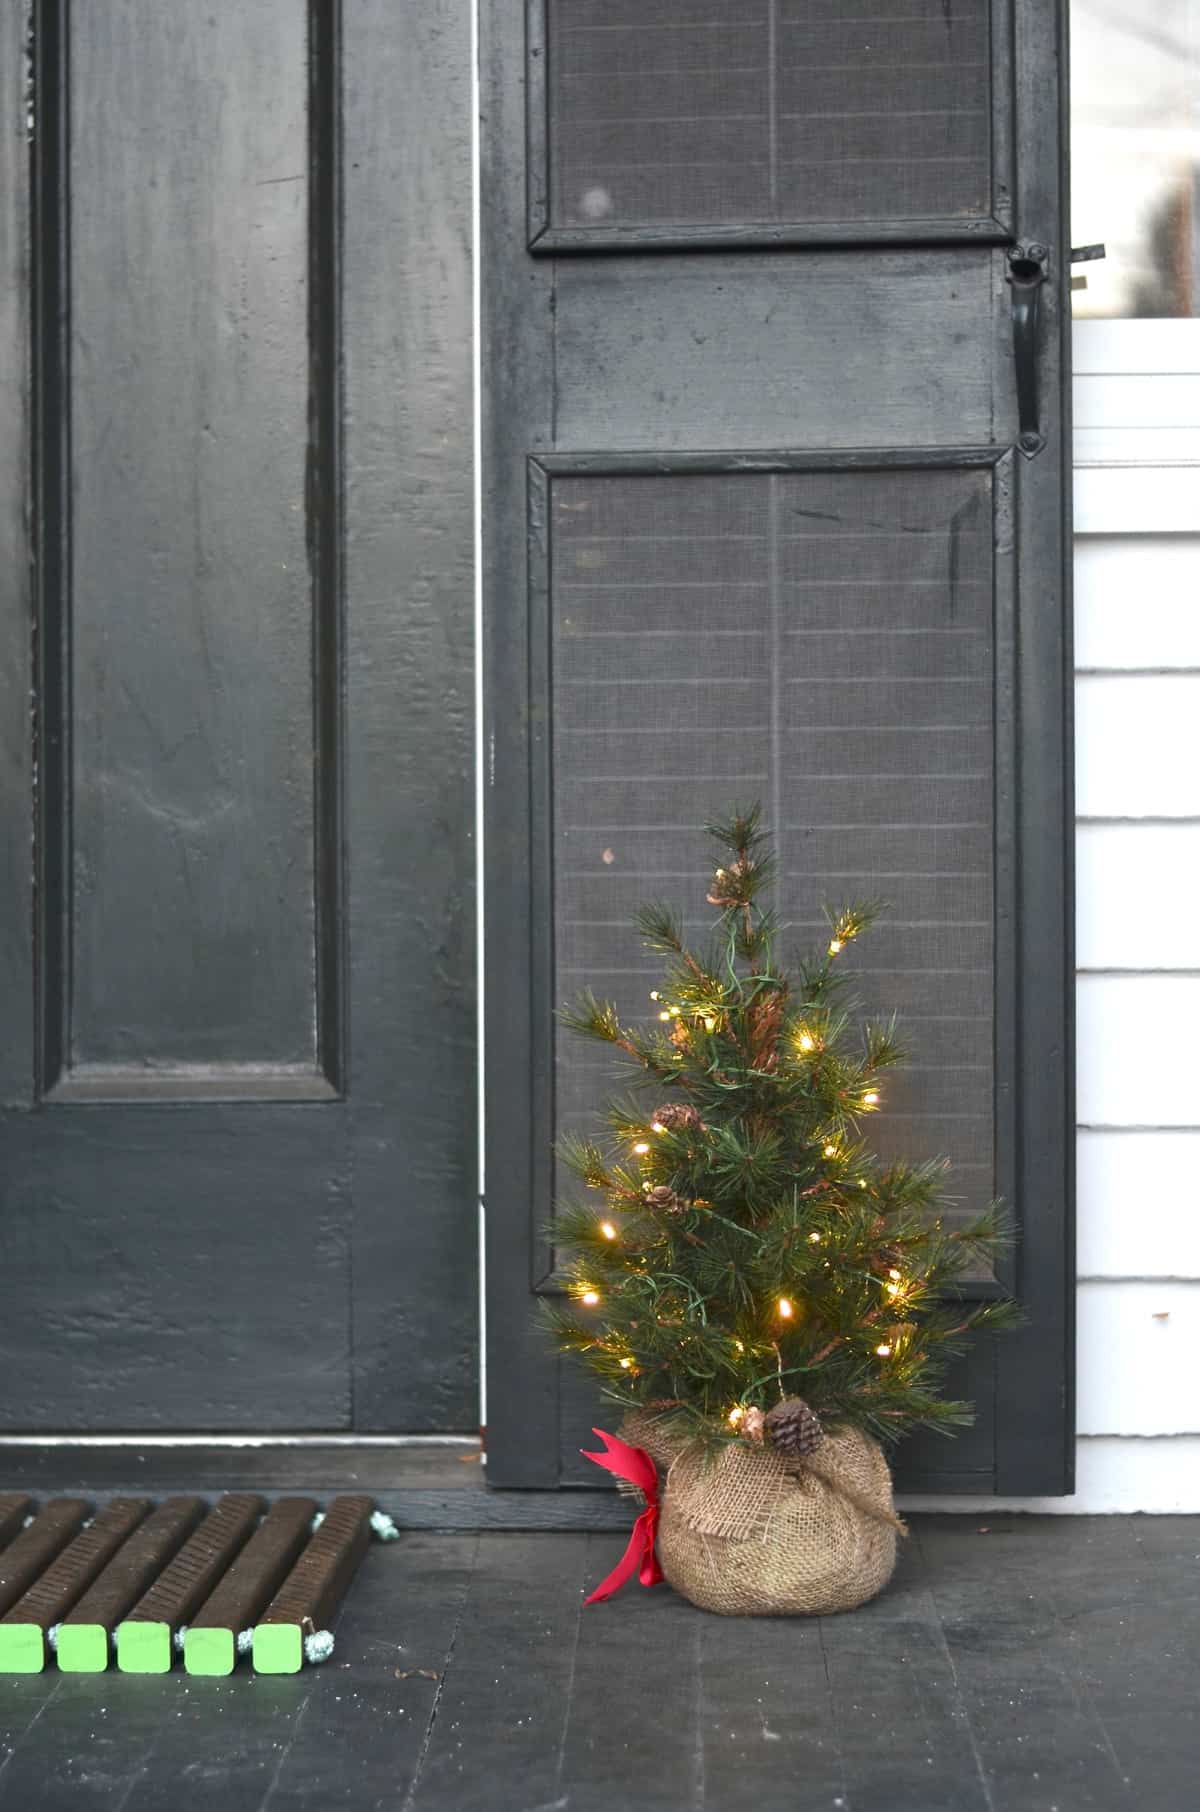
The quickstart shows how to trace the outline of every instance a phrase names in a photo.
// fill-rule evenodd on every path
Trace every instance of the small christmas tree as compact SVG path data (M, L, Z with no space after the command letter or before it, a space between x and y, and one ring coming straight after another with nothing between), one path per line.
M1009 1300L965 1302L954 1286L976 1262L993 1258L1005 1230L996 1204L961 1226L945 1224L945 1161L880 1163L860 1136L860 1123L880 1107L882 1077L903 1058L894 1024L858 1024L837 959L869 926L878 908L854 905L832 913L826 947L789 974L774 964L777 916L761 902L774 868L757 806L707 828L724 853L707 897L719 913L708 948L690 951L672 909L648 904L635 918L644 946L666 958L655 1030L630 1029L588 990L559 1016L567 1026L616 1048L637 1067L640 1093L610 1105L605 1116L617 1147L610 1156L591 1140L562 1139L559 1157L604 1206L566 1205L558 1214L553 1235L565 1256L571 1306L547 1310L562 1351L580 1354L623 1408L649 1410L676 1439L763 1441L798 1458L821 1442L823 1425L849 1425L890 1442L918 1424L948 1432L972 1420L971 1405L939 1395L947 1364L974 1331L1015 1323L1020 1313Z

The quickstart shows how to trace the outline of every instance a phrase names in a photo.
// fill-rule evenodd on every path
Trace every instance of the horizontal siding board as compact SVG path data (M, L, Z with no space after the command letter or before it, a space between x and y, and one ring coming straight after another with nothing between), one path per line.
M1073 389L1074 425L1075 429L1110 428L1176 428L1200 426L1200 373L1076 373Z
M1074 477L1074 524L1077 535L1194 533L1197 521L1198 465L1184 453L1178 464L1137 464L1137 450L1125 436L1121 447L1114 448L1110 437L1105 453L1110 464L1094 466L1077 465Z
M1200 1130L1116 1133L1080 1130L1077 1141L1077 1225L1079 1277L1091 1279L1200 1278Z
M1196 758L1196 727L1200 717L1200 674L1119 676L1084 675L1076 681L1076 797L1080 817L1200 817L1200 763Z
M1200 823L1138 824L1082 823L1076 833L1076 950L1079 970L1200 970Z
M1073 367L1076 380L1095 374L1149 373L1200 374L1200 338L1191 319L1104 320L1075 320L1072 330Z
M1077 538L1074 557L1075 657L1077 668L1085 670L1200 669L1200 536L1098 535Z
M1081 975L1077 985L1077 1094L1079 1123L1083 1126L1191 1128L1197 1123L1198 1075L1195 1026L1200 1016L1200 976L1125 976Z
M1200 1396L1195 1383L1200 1366L1200 1282L1081 1282L1078 1293L1077 1393L1079 1433L1103 1435L1192 1435L1200 1433Z

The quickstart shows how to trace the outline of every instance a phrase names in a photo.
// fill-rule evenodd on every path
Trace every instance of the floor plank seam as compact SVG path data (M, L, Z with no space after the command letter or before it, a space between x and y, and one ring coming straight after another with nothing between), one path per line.
M431 1746L447 1677L452 1665L460 1631L473 1588L479 1557L479 1538L477 1534L474 1543L466 1586L459 1606L443 1661L421 1746L415 1761L412 1779L400 1812L413 1812L425 1762Z
M961 1687L957 1667L950 1647L935 1588L931 1581L926 1588L939 1638L949 1671L958 1715L966 1734L987 1812L997 1812L990 1779L979 1745L978 1738L966 1699ZM930 1574L918 1531L916 1535L917 1546L927 1578Z
M843 1745L824 1634L824 1619L819 1616L815 1620L826 1685L826 1695L830 1729L836 1749L839 1784L839 1794L835 1803L841 1812L853 1812L849 1795L845 1752Z

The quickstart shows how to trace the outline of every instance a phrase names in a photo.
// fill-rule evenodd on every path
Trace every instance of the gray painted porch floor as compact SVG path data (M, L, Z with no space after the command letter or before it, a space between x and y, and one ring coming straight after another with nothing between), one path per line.
M1200 1805L1200 1518L940 1517L915 1517L896 1578L884 1597L855 1613L825 1620L728 1621L695 1611L663 1585L584 1610L581 1597L615 1562L625 1543L619 1533L405 1533L399 1543L373 1547L342 1614L332 1661L293 1678L64 1676L0 1677L0 1805L4 1812L190 1812L288 1812L288 1808L388 1808L390 1812L884 1812L1104 1812L1111 1807L1183 1812Z

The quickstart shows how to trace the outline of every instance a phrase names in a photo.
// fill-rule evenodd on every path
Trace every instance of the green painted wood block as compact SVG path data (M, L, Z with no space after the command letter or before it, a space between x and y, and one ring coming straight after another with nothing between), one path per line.
M59 1670L63 1672L98 1673L106 1671L109 1665L110 1651L108 1630L102 1625L94 1623L73 1624L65 1623L60 1626L56 1646L56 1657Z
M43 1629L39 1624L24 1622L0 1623L0 1673L38 1673L45 1669L47 1658L47 1646Z
M209 1676L224 1676L233 1673L237 1660L236 1635L231 1629L213 1628L188 1628L184 1638L184 1664L188 1675Z
M117 1632L117 1665L121 1672L143 1674L160 1674L170 1671L173 1659L172 1630L170 1624L158 1621L128 1620L119 1625Z
M283 1674L300 1672L304 1660L303 1633L300 1624L275 1623L256 1625L253 1640L253 1664L256 1671L264 1673Z

